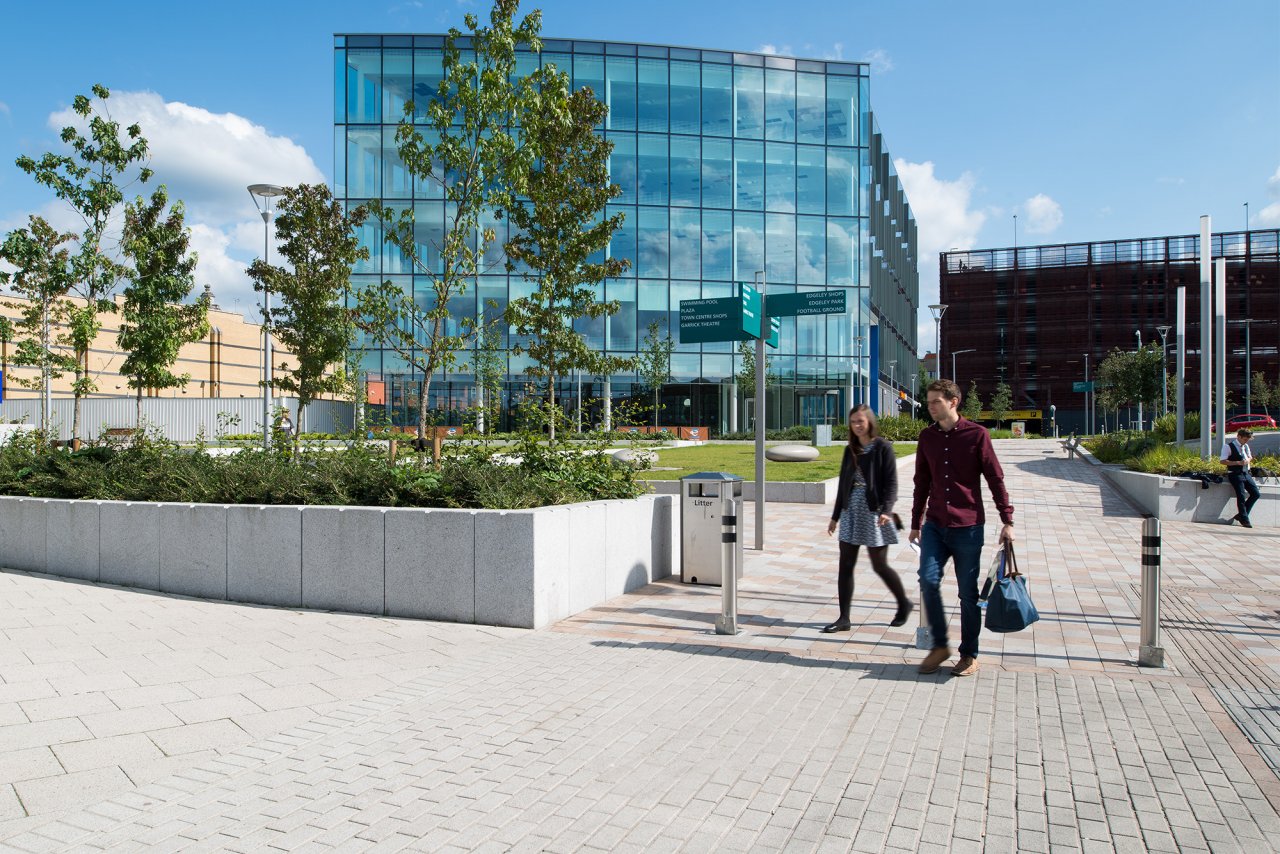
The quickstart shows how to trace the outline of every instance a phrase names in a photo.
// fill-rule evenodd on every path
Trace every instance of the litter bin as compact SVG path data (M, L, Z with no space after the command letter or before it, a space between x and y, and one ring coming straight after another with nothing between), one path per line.
M699 472L681 479L681 517L682 547L681 580L686 583L720 586L725 576L726 551L723 534L724 498L731 498L737 501L740 513L743 480L738 476L722 472ZM732 553L737 578L742 578L742 561L743 538L739 535Z

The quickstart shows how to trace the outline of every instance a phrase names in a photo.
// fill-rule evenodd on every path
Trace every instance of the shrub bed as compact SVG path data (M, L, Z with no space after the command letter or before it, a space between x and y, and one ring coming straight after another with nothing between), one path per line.
M344 450L302 450L295 460L285 451L247 447L231 455L213 456L147 435L136 435L129 445L95 444L76 452L50 451L38 435L24 434L0 448L0 494L37 497L159 502L285 505L331 505L515 509L607 499L634 498L645 491L633 467L616 465L608 455L547 446L529 437L499 449L481 445L447 444L438 470L427 455L407 454L396 463L389 460L384 446L353 442Z

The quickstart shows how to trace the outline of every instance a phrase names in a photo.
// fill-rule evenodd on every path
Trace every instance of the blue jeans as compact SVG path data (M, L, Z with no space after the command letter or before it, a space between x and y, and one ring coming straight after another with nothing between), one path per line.
M947 616L943 606L940 589L944 566L949 558L953 560L958 583L961 614L961 640L959 651L961 656L977 656L982 619L978 596L979 569L984 536L984 525L944 528L927 521L921 531L919 577L923 606L931 628L934 648L948 646Z
M1243 519L1248 520L1254 504L1259 500L1260 492L1250 472L1236 469L1228 472L1228 479L1236 494L1238 514Z

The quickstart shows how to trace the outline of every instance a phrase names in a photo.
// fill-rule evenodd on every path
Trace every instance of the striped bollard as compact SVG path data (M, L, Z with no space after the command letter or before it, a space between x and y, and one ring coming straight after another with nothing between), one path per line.
M1141 616L1140 643L1138 665L1146 667L1164 667L1164 650L1160 643L1159 616L1159 598L1161 558L1161 535L1159 518L1149 517L1143 520L1142 549Z
M737 622L738 613L737 598L737 575L738 503L730 494L722 497L722 585L722 610L715 623L715 633L721 635L735 635L739 633Z

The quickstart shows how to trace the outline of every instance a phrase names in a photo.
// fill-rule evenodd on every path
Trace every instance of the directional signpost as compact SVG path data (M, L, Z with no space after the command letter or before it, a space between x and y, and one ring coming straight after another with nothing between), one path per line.
M782 317L836 314L846 312L846 290L834 290L775 295L766 300L764 294L751 285L743 283L737 296L686 300L679 302L679 339L681 344L750 340L760 341L766 327L769 334L764 343L777 349ZM765 496L763 442L763 416L757 415L756 548L763 549L763 511ZM762 386L764 373L763 351L757 343L757 383ZM768 316L767 327L762 320Z

